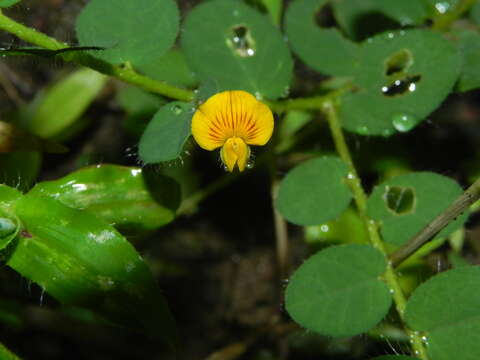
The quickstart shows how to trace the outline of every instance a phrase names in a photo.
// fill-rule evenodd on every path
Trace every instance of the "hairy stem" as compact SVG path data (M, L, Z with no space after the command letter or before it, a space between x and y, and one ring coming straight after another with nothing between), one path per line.
M335 145L337 151L344 162L348 165L349 169L348 183L352 191L359 214L367 229L371 244L387 257L387 253L380 235L376 222L369 218L367 211L367 197L355 167L341 127L340 121L335 106L331 101L323 104L322 109L326 115ZM404 324L404 313L407 301L399 284L398 279L390 262L387 262L387 268L384 277L386 282L391 289L394 302L400 318ZM426 350L418 333L408 329L405 324L405 328L412 341L412 346L415 356L419 357L423 360L428 360Z
M73 62L90 68L123 81L139 87L147 91L174 99L185 101L189 101L193 99L193 92L189 90L173 86L165 82L155 80L140 74L132 68L128 66L124 66L114 65L94 57L84 52L66 52L58 55L65 61ZM46 49L53 50L66 49L68 45L24 25L17 22L0 12L0 30L3 30L27 42Z
M5 360L21 360L20 357L19 357L13 353L1 343L0 344L0 359Z
M398 265L415 252L424 244L431 239L446 226L465 211L475 202L480 199L480 179L477 179L469 188L446 209L405 244L392 254L391 254L390 258L393 266Z

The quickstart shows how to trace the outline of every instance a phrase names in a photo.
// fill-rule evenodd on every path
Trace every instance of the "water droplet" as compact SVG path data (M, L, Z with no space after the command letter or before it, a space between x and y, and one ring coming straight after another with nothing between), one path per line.
M387 34L387 38L389 39L393 39L395 37L394 33L391 32Z
M183 111L183 109L178 105L174 105L171 107L171 111L176 115L180 115Z
M369 130L367 126L361 125L363 126L359 126L356 128L356 132L361 135L367 135L369 134Z
M389 128L382 130L382 136L386 137L390 136L394 133L394 129L390 128Z
M256 99L259 100L259 101L263 99L263 97L261 93L257 91L254 93Z
M239 10L238 9L234 9L232 14L234 17L238 17L239 15Z
M353 173L349 172L347 175L347 179L353 180L354 178L355 180L355 175Z
M325 224L324 224L320 226L320 230L323 232L328 232L329 230L329 226Z
M246 168L248 169L252 169L253 168L255 163L254 159L250 158L247 162L246 164Z
M437 11L441 14L442 14L446 13L449 9L450 7L450 3L445 1L443 2L439 2L435 4L435 7Z
M400 132L407 132L411 130L416 124L418 119L414 116L409 114L404 113L402 114L397 114L392 117L392 124L395 129Z
M283 97L288 97L290 92L290 88L291 87L287 86L283 89L282 96Z
M396 291L392 288L390 288L389 291L390 294L394 294L395 292Z
M0 237L5 237L11 234L16 230L16 226L14 222L9 219L5 218L0 218Z

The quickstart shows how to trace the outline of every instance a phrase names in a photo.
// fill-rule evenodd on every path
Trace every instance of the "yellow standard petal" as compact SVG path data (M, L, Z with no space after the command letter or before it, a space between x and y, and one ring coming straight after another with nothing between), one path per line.
M192 119L192 134L199 146L207 150L213 150L222 146L221 155L222 160L231 172L237 163L239 170L243 171L250 155L249 145L265 145L272 135L274 124L273 115L269 107L258 101L253 95L244 91L237 90L233 91L225 91L214 95L198 108Z

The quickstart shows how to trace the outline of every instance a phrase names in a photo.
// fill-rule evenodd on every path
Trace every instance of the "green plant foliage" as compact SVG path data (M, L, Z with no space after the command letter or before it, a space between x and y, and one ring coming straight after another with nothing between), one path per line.
M480 56L480 34L478 31L466 30L462 30L452 33L456 38L459 51L463 59L461 73L456 86L456 90L461 91L469 91L480 87L480 64L479 60Z
M81 45L106 47L106 51L92 53L109 62L116 64L130 62L135 65L148 62L162 55L174 44L179 28L179 12L175 1L171 0L139 0L135 1L125 0L91 0L76 19L76 28L77 36Z
M428 343L427 350L432 360L448 360L452 359L465 360L476 359L480 351L480 344L477 339L480 331L480 309L477 305L480 301L480 294L478 290L480 283L480 269L477 265L470 267L462 267L438 274L417 288L408 301L405 313L406 322L411 329L424 332Z
M460 60L457 50L446 40L440 35L427 30L402 31L385 33L369 39L362 44L362 55L359 61L359 65L353 69L354 82L357 89L343 97L341 111L344 127L349 130L364 135L379 135L388 136L396 132L406 132L411 130L429 114L440 105L449 93L457 79L460 68Z
M373 358L370 360L418 360L418 358L415 358L403 355L385 355L387 356L382 356Z
M135 327L146 331L152 335L161 337L173 347L175 343L175 326L163 296L159 293L149 269L130 243L112 227L89 212L71 208L51 198L32 194L24 196L14 203L14 212L24 227L11 251L6 264L23 276L37 283L48 293L65 304L84 306L92 309L118 323Z
M357 213L353 208L349 207L339 218L330 221L324 224L305 227L305 233L306 241L313 245L319 245L331 243L359 243L364 244L368 243L368 236L364 224Z
M290 171L280 184L276 206L279 212L290 222L301 225L318 225L338 217L348 206L351 200L351 193L349 188L345 181L348 174L348 167L340 158L334 157L322 157L309 160Z
M401 26L421 25L427 18L427 8L424 2L416 0L335 0L332 3L333 10L336 21L349 37L356 40L361 40L376 33L384 31L397 29Z
M325 74L341 76L348 75L352 75L352 70L358 66L358 45L343 37L341 33L335 28L322 28L317 25L315 21L315 16L318 10L327 4L327 0L294 0L287 10L285 20L285 27L289 42L292 48L299 57L309 66L313 69Z
M194 74L186 62L185 56L181 50L176 48L171 49L163 55L143 64L139 66L139 70L141 71L153 79L161 81L165 81L171 84L187 87L192 87L198 84Z
M39 96L36 100L36 107L32 110L33 116L28 121L28 127L31 132L43 138L51 138L59 135L69 129L79 120L81 116L87 108L98 95L106 83L107 77L97 72L86 68L78 70L56 83Z
M20 2L22 0L0 0L0 8L4 8L9 7L15 4Z
M215 0L201 4L193 9L188 15L185 21L181 40L181 44L188 62L201 82L215 80L218 86L217 92L224 90L244 90L261 97L275 99L286 94L290 85L293 64L289 50L278 29L261 14L240 2L234 1Z
M384 240L395 245L401 245L412 237L452 203L464 190L453 180L438 174L426 172L419 172L397 176L375 187L367 203L369 216L379 222ZM445 236L457 229L465 222L468 214L463 214L439 233L439 236Z
M65 177L58 180L38 183L30 192L30 194L45 195L53 198L68 206L79 209L85 209L122 231L134 232L157 229L173 220L180 201L180 194L179 185L172 179L145 169L110 165L99 165L85 168L72 173Z
M430 15L436 16L440 16L446 14L452 10L457 4L460 0L423 0L426 4L429 11Z
M20 229L18 220L10 208L22 195L19 191L6 185L0 184L0 250L4 249L17 235Z
M193 113L193 109L192 104L177 101L169 103L160 109L148 125L140 140L139 147L139 155L141 160L147 164L163 162L173 160L180 156L187 140L191 134L191 120Z
M470 17L475 24L480 25L480 3L476 2L472 7L470 13Z
M312 256L296 271L290 280L286 292L286 309L294 320L302 326L308 329L325 335L336 336L353 336L367 331L375 326L387 313L392 301L387 285L378 278L385 271L386 263L384 256L377 250L368 245L351 244L331 247Z

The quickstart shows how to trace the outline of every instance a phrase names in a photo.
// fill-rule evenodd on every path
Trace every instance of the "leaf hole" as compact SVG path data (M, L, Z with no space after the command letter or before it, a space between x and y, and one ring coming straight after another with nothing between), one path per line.
M331 5L327 3L327 5L321 7L315 14L314 20L317 25L322 28L332 28L337 26Z
M227 37L227 44L238 56L245 57L250 57L255 55L255 43L248 28L244 25L238 25L233 27Z
M402 49L389 57L385 62L385 73L388 77L398 73L406 73L409 69L413 63L413 57L411 53L408 49Z
M407 76L402 79L397 79L392 81L387 85L382 87L381 91L382 91L383 95L391 97L393 96L402 95L406 93L410 93L415 91L417 87L417 83L421 80L421 75L415 75L411 76Z
M392 186L386 186L383 198L386 204L388 209L392 212L397 215L404 215L410 213L414 210L415 206L415 193L414 189L408 187Z

